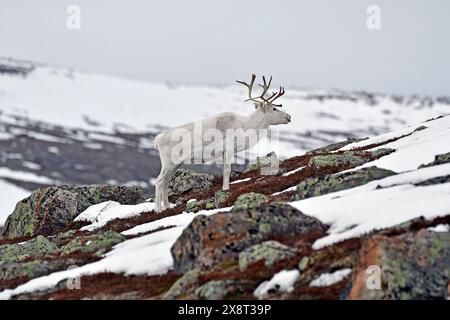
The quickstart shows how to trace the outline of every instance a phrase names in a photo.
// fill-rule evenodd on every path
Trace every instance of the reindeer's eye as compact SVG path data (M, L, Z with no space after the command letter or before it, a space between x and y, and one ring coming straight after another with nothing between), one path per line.
M273 110L274 111L278 110L274 107Z

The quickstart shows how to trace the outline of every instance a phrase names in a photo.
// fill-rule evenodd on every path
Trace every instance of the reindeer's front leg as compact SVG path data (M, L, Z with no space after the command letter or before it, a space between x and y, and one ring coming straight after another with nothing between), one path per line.
M223 183L222 190L225 191L229 190L229 185L231 170L231 161L232 155L228 154L225 151L223 154Z

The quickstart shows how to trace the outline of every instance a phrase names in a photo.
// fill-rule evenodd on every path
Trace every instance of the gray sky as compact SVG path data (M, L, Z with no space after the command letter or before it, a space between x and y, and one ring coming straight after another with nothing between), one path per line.
M290 86L336 88L356 90L362 89L382 92L450 95L450 0L311 0L307 1L289 0L125 0L0 0L0 55L32 60L81 70L151 81L164 81L193 84L230 84L236 79L247 78L251 72L272 74L277 82ZM81 7L81 30L71 31L66 28L66 8L70 3ZM381 30L371 31L366 28L367 8L371 3L381 7Z

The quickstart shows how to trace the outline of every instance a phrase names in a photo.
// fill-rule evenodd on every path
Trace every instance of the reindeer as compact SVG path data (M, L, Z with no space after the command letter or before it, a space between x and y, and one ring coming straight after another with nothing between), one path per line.
M286 92L282 86L278 92L272 92L271 96L265 97L272 81L271 76L268 83L263 75L263 84L258 84L262 89L262 93L257 97L252 96L253 87L256 77L253 73L249 84L243 81L236 81L246 86L248 90L248 97L244 102L253 101L256 110L248 116L242 116L230 112L222 113L214 117L190 123L164 131L155 137L155 149L159 150L161 162L161 171L155 182L156 192L155 200L157 213L169 208L168 191L168 184L178 167L183 163L195 161L200 153L201 163L221 158L223 165L223 179L222 190L228 191L231 169L231 161L235 153L248 149L257 143L258 139L249 145L245 143L235 143L233 138L232 148L226 148L226 143L223 138L212 141L206 141L198 134L203 134L209 130L215 130L224 133L229 130L234 130L238 135L247 130L253 130L268 129L270 125L286 124L290 122L292 116L279 110L282 105L273 103ZM185 148L189 148L189 152L174 156L174 151L187 136L189 140ZM204 152L205 148L219 150L214 154L205 157ZM201 127L200 133L196 132L196 127ZM191 152L192 142L194 146L194 152Z

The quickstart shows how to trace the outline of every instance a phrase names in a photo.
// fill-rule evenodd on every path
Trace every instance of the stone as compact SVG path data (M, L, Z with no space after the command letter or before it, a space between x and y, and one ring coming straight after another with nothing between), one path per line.
M345 165L358 166L363 164L368 161L361 157L348 154L332 154L328 155L317 155L310 158L308 165L314 167L318 168L328 166L341 166Z
M381 169L373 166L353 171L328 175L324 177L318 177L308 178L298 184L294 196L293 195L294 200L299 200L311 197L318 196L363 185L369 182L397 174L391 170Z
M9 238L38 235L53 235L64 229L67 225L73 221L76 216L92 205L107 201L114 201L124 204L136 204L146 201L141 189L137 187L133 187L106 185L93 185L91 186L66 186L50 187L36 190L32 192L30 196L17 204L13 213L7 218L3 232L3 236Z
M26 259L30 257L42 257L48 254L59 251L58 247L43 236L40 235L32 239L22 243L12 244L7 244L0 246L0 265L5 263L16 262Z
M383 235L375 235L364 242L353 276L351 289L349 299L387 299L397 300L446 299L448 280L450 276L450 234L446 232L433 232L422 228L419 232L410 232L394 237L390 237ZM369 276L378 276L366 271L371 266L378 266L381 289L368 288Z
M100 256L109 250L113 246L125 240L125 236L113 231L109 230L104 232L79 236L74 239L67 244L61 247L61 255L64 256L76 252L88 253L92 253L97 256Z
M436 155L434 161L430 162L432 163L424 164L420 165L419 168L422 168L434 166L442 164L449 163L450 161L450 152L448 152L448 153Z
M177 169L174 175L171 179L169 183L169 195L180 195L191 190L195 191L199 191L207 189L213 186L214 176L210 174L200 173L185 169Z
M206 269L225 261L238 260L239 253L251 246L277 237L294 238L312 234L318 237L324 235L327 227L318 220L305 215L290 205L279 203L274 203L260 207L228 212L221 212L210 216L198 215L183 232L171 248L171 252L174 260L174 270L179 273L183 273L194 268ZM311 236L308 241L314 241Z
M270 267L274 265L277 261L289 258L289 257L293 257L297 254L295 248L290 247L280 243L276 241L270 240L255 245L248 248L239 253L239 267L241 271L245 270L247 266L258 261L263 260L265 261L265 266Z
M244 209L252 208L257 207L269 199L268 198L267 196L263 194L252 192L248 193L246 193L239 196L236 200L234 204L233 210Z
M261 170L261 174L268 175L273 175L277 173L278 172L279 164L280 161L277 156L276 153L272 151L273 152L271 152L265 156L261 157L257 157L255 161L249 163L246 170L243 172L248 172L256 170Z
M213 280L208 282L207 282L199 287L195 290L195 294L198 299L205 300L221 300L226 298L227 287L232 285L234 281L228 280Z
M34 278L49 274L49 273L65 269L67 264L63 261L57 260L41 261L43 260L32 260L34 261L20 262L15 262L3 264L0 265L0 280L11 280L21 278Z

